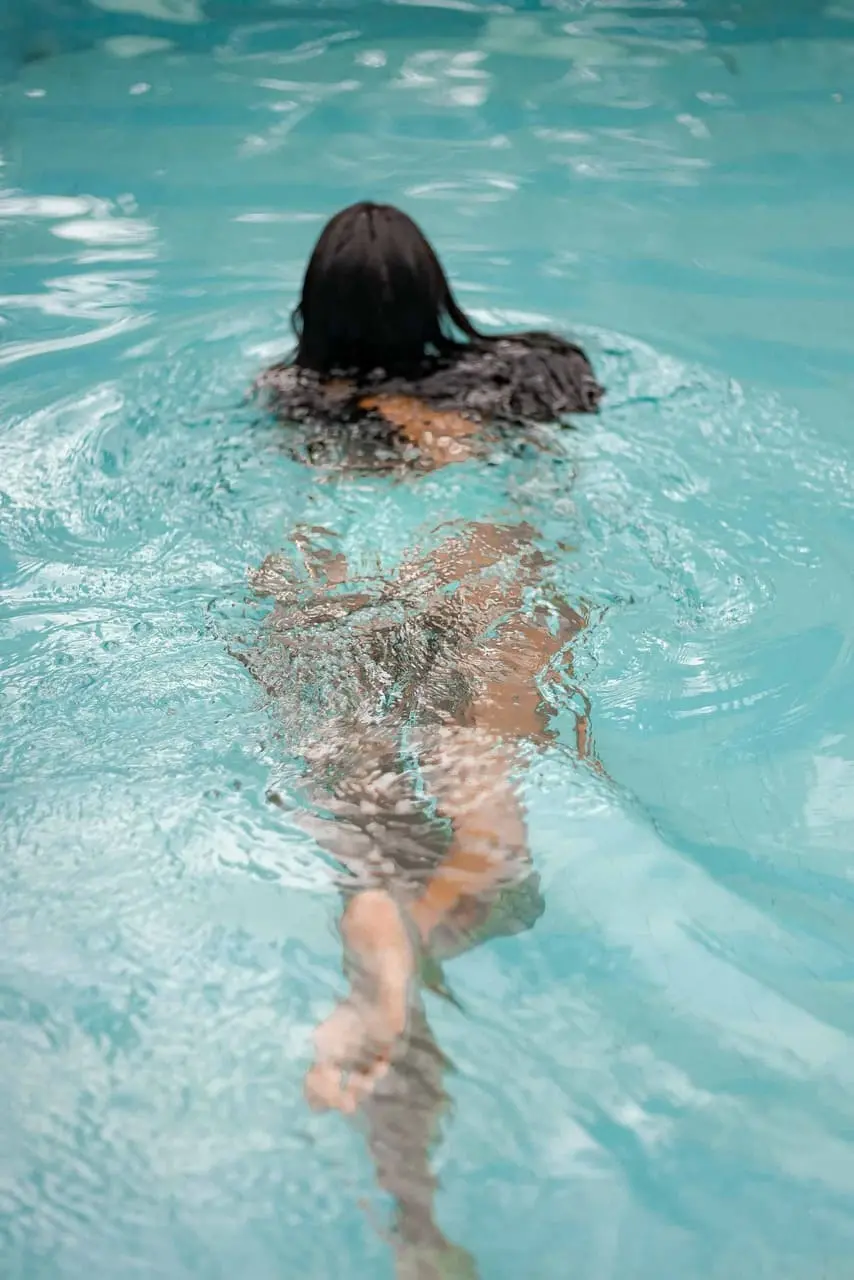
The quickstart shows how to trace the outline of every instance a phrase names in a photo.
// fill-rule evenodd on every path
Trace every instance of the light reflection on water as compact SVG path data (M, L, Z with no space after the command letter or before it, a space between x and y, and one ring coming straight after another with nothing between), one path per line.
M573 765L570 707L557 706L558 741L534 757L522 782L546 912L528 932L492 940L446 967L459 1008L428 997L428 1019L454 1070L444 1078L453 1105L435 1156L441 1229L477 1256L482 1276L845 1276L851 1245L851 850L854 834L851 669L852 476L845 391L851 358L851 14L792 5L769 14L706 8L592 5L520 12L393 6L305 10L178 3L90 9L74 23L55 5L18 37L26 54L3 87L0 541L4 723L0 960L0 1253L3 1275L387 1275L392 1268L365 1143L340 1120L310 1116L300 1096L311 1028L341 991L333 872L296 820L266 797L293 765L278 725L230 649L256 635L263 611L246 578L303 521L336 529L353 564L392 573L407 545L425 548L440 521L512 513L540 527L568 601L590 603L595 620L576 647L574 677L592 701L596 742L611 783ZM601 419L560 437L560 459L526 453L396 486L380 478L325 482L290 460L278 433L244 398L253 374L287 345L287 315L307 250L328 211L367 192L405 203L440 245L466 304L491 324L539 323L581 333L610 392Z

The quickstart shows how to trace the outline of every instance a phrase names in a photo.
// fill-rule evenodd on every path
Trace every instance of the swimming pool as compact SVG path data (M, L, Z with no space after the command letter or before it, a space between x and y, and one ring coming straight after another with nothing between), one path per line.
M312 1027L341 989L335 890L313 844L266 796L287 761L286 745L230 648L257 623L245 576L303 520L334 524L367 561L443 510L471 516L496 495L540 512L544 534L571 547L561 565L569 598L590 600L597 617L576 657L611 785L578 769L561 743L541 756L525 781L532 841L547 906L535 929L475 949L447 970L461 1009L436 1000L428 1015L454 1069L446 1081L453 1106L435 1155L441 1227L475 1256L484 1279L848 1277L853 1244L854 692L854 490L848 395L854 350L854 6L809 4L303 5L209 0L57 0L3 10L0 358L0 549L3 685L0 988L0 1274L9 1278L391 1276L384 1215L361 1134L337 1117L310 1115L300 1094ZM465 305L490 324L541 323L582 334L610 391L601 418L561 437L562 462L540 466L510 458L391 491L374 483L324 484L290 460L243 394L260 366L287 346L287 316L307 251L329 211L369 193L408 207L440 247Z

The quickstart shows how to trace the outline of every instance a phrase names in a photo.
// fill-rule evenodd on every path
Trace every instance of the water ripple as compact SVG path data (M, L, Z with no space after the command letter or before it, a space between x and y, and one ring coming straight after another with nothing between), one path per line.
M592 620L549 691L557 740L531 760L522 783L546 908L535 929L481 946L446 967L451 995L426 1009L447 1073L423 1028L413 1065L452 1100L435 1157L442 1229L476 1253L482 1276L565 1276L568 1256L590 1280L677 1275L706 1280L848 1274L852 1240L854 715L852 590L854 482L850 445L850 32L839 7L785 5L775 38L728 6L562 5L511 13L490 5L287 8L146 2L101 8L74 32L56 5L44 21L45 50L4 85L0 430L0 598L2 857L0 861L0 1271L8 1276L390 1275L385 1211L359 1134L307 1112L301 1094L312 1029L342 989L334 872L300 824L300 765L232 650L255 641L264 606L250 597L246 571L286 546L296 523L334 527L360 573L391 573L406 545L429 548L436 523L499 509L541 529L561 594ZM306 254L326 212L366 193L401 201L426 223L479 323L577 329L609 388L602 415L533 449L511 440L484 465L400 484L322 479L291 460L285 434L245 402L253 374L290 344L288 315ZM573 728L579 689L588 697L604 778L576 767Z

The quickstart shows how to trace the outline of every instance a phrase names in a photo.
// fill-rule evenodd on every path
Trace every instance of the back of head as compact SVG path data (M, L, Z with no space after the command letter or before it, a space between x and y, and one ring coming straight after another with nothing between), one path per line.
M306 270L300 302L293 315L298 340L295 364L320 373L368 373L380 368L388 374L410 373L418 369L426 359L454 348L453 324L471 337L479 336L456 303L434 249L411 218L392 206L360 201L336 214L322 231Z

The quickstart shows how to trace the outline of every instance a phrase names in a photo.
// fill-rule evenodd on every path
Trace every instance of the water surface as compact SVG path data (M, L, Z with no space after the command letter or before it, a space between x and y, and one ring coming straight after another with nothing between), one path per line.
M7 9L0 149L0 550L3 686L0 986L0 1272L13 1278L391 1276L382 1201L358 1130L307 1112L300 1095L312 1028L342 989L332 871L299 826L266 798L290 758L275 721L230 648L258 625L246 575L303 520L336 528L359 563L388 563L443 515L474 518L487 507L536 513L545 538L569 546L559 568L568 600L591 602L595 619L575 657L611 785L576 767L567 719L525 779L532 845L548 907L534 930L475 949L447 970L461 1009L433 1000L427 1013L455 1071L446 1080L453 1104L436 1157L442 1229L476 1256L484 1279L844 1278L854 1244L853 1049L854 513L849 393L854 343L854 9L813 5L330 6L108 1ZM288 314L307 252L329 212L367 194L404 204L438 243L465 305L488 325L541 324L581 335L610 391L601 417L560 438L562 462L508 456L404 485L324 482L289 458L276 428L244 402L253 375L288 346Z

